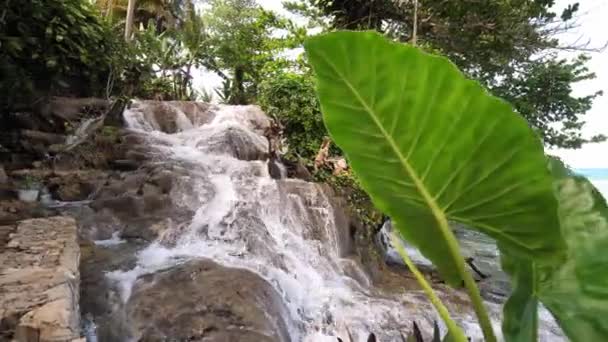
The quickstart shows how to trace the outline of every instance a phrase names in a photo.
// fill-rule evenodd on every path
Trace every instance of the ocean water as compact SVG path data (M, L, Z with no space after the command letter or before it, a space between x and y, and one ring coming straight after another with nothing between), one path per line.
M583 168L581 169L576 169L575 171L580 174L585 176L591 180L592 182L604 196L606 198L608 198L608 168Z

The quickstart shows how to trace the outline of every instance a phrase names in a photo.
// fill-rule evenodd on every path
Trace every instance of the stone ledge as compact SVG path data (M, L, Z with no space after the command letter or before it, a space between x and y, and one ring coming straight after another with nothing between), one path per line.
M0 252L0 340L24 342L71 341L79 339L79 259L80 255L77 237L77 222L71 217L56 216L47 218L25 220L18 223L16 230L10 234L4 250Z

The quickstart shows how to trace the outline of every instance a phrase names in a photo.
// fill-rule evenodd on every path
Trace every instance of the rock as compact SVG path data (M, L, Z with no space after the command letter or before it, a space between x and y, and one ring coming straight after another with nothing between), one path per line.
M141 163L136 161L130 160L115 160L110 163L112 168L119 171L133 171L138 169L141 165Z
M112 198L100 199L94 200L90 205L94 210L99 211L106 209L110 210L117 217L121 219L129 219L140 216L143 208L143 202L134 196L130 195L124 195L126 196Z
M47 185L54 198L63 201L79 201L88 199L96 190L103 179L107 177L104 173L95 171L58 171L47 179Z
M40 206L38 202L33 203L25 202L14 199L7 199L5 200L0 200L0 225L5 224L13 224L18 221L29 218L37 218L57 215L57 210Z
M208 140L202 142L196 147L202 150L212 153L222 153L229 154L240 160L264 160L268 158L268 143L266 138L239 127L231 126L217 132Z
M73 183L65 186L60 187L56 192L56 198L62 201L78 201L87 199L90 194L94 191L94 186L88 183Z
M271 157L268 162L268 171L271 178L276 179L280 179L285 177L286 175L285 167L281 163L277 158Z
M148 159L148 155L147 154L132 150L130 150L126 152L126 159L134 162L138 162L140 163L147 160Z
M36 142L40 142L46 145L61 144L66 140L66 136L58 134L39 131L33 130L21 130L21 134L23 138L31 140Z
M61 153L63 149L64 145L62 144L52 144L51 146L50 144L48 151L51 155L55 155Z
M11 232L12 234L16 228L16 226L10 225L0 225L0 254L4 249L3 245L4 246L8 243Z
M190 261L170 269L141 277L135 283L131 297L127 304L128 317L133 328L135 340L142 341L161 341L167 338L177 341L236 342L289 341L287 330L288 314L275 290L262 278L248 270L224 267L207 259L200 259ZM179 283L179 291L175 288Z
M214 113L211 111L212 107L210 104L198 102L182 101L169 101L168 103L180 109L186 116L194 126L200 126L209 123L214 118Z
M5 171L3 166L0 163L0 185L6 184L8 181L8 177Z
M290 178L295 178L310 182L313 181L312 175L301 161L291 161L281 157L281 161L285 166L287 170L287 176Z
M144 213L156 214L165 210L171 209L171 198L167 195L160 195L151 194L143 196L144 205L143 209Z
M0 339L23 341L68 341L79 338L79 247L77 241L77 226L73 218L58 216L41 219L32 219L19 222L15 232L11 234L4 250L0 250L0 324Z
M78 98L54 97L47 102L43 103L39 111L42 116L49 118L53 118L53 117L62 119L66 121L78 121L83 114L89 112L96 112L99 114L106 112L110 107L110 101L104 99L94 98Z
M175 101L157 102L159 101L139 101L131 105L130 111L144 111L145 120L157 130L167 133L175 133L182 130L202 125L209 122L213 119L214 115L210 110L209 104L189 102Z
M167 194L170 192L173 185L174 179L176 176L174 173L168 170L162 170L154 174L150 177L148 181L158 186L162 192L162 193Z
M122 127L124 123L123 121L122 114L126 106L126 100L122 99L117 99L112 105L108 111L106 115L105 122L103 122L107 125L117 127Z

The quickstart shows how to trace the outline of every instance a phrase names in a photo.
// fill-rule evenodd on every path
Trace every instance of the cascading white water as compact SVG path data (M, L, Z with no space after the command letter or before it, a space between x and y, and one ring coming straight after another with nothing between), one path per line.
M189 194L172 193L173 200L196 210L188 227L180 227L162 236L138 255L138 263L132 270L111 272L108 276L121 284L123 300L128 299L134 282L140 275L167 268L189 258L206 257L227 266L249 269L266 279L280 294L288 310L285 314L292 341L336 341L337 336L346 337L346 327L356 341L365 341L372 331L383 341L401 341L401 334L409 331L414 320L426 331L430 331L437 316L420 291L388 292L375 289L355 261L342 257L332 206L319 185L294 179L274 180L268 174L267 162L239 160L222 143L224 138L235 132L243 136L250 147L264 149L268 145L262 133L269 120L258 110L250 106L219 106L210 108L208 120L191 120L192 116L175 107L177 133L164 133L144 102L135 102L123 115L129 127L145 136L159 163L179 164L189 171L188 186L192 189ZM470 309L457 304L449 304L450 309L457 314L457 320L473 338L479 338L480 333ZM556 341L559 337L550 328L541 334L544 340ZM492 315L497 319L500 309L498 305L488 303ZM460 296L455 292L440 292L440 296Z

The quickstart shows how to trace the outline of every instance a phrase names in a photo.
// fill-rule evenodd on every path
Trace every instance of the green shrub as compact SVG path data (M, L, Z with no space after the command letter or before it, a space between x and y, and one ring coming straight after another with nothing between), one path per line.
M31 0L25 1L5 0L0 15L0 90L2 97L0 105L4 108L20 103L28 103L33 96L41 94L60 94L69 93L74 95L85 96L97 93L104 89L111 63L112 34L107 26L100 20L95 8L87 0Z
M299 156L306 159L313 159L318 151L323 139L327 134L321 115L320 106L315 92L313 76L309 73L300 73L278 70L262 82L259 89L258 103L267 114L279 120L283 127L288 146L288 157ZM333 153L339 152L334 149Z

